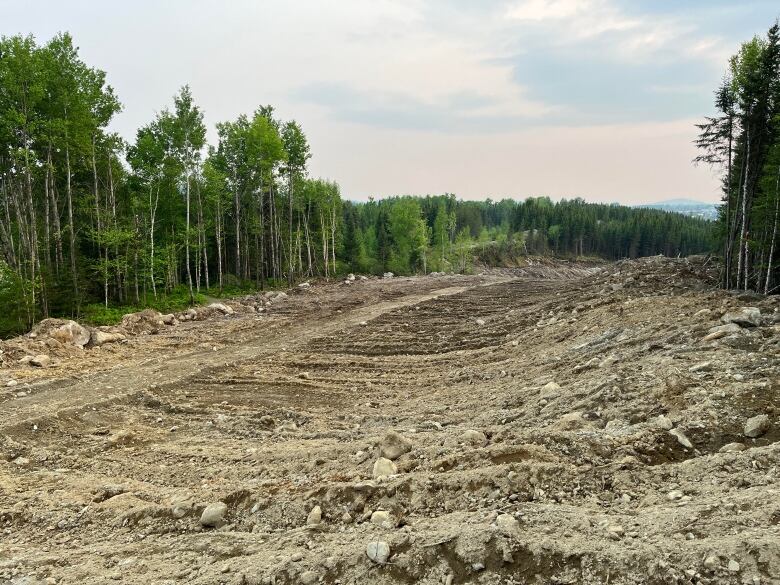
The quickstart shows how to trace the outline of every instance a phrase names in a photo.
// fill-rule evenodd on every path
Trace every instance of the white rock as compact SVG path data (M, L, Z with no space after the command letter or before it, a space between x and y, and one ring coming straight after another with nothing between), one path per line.
M745 436L752 438L757 438L765 434L772 425L768 416L764 414L749 418L745 425L744 430Z
M226 315L230 315L234 313L234 310L229 306L222 303L211 303L208 308L216 310Z
M48 355L40 354L33 357L28 361L32 366L39 367L43 367L41 368L47 367L51 364L52 360Z
M500 531L504 534L510 536L519 534L520 530L520 526L518 520L510 514L501 514L496 518L496 523Z
M301 573L299 577L300 583L304 585L312 585L318 582L319 577L317 573L310 570L308 570Z
M308 282L305 282L298 284L298 288L301 289L307 289L311 287L311 284Z
M306 526L316 526L320 524L322 520L322 512L321 508L318 504L310 511L307 517Z
M687 449L693 449L693 445L687 437L681 430L677 429L672 430L668 431L669 434L675 437L680 445Z
M119 333L115 333L98 330L93 330L91 334L90 345L94 347L99 347L105 344L122 341L126 339L125 335Z
M656 420L656 425L661 429L669 431L673 429L673 423L669 418L664 415L659 415Z
M366 553L369 559L375 563L380 564L386 564L390 555L390 548L387 542L381 541L372 541L374 542L369 542L366 548Z
M481 319L476 319L475 323L479 326L484 326L486 322L484 321L486 320L479 318Z
M722 446L719 450L720 453L732 453L744 451L747 447L743 444L738 442L733 442Z
M396 464L392 461L384 457L380 457L375 461L373 468L373 476L375 479L379 479L394 475L398 472Z
M202 513L200 520L201 525L205 527L214 527L218 528L224 524L224 518L227 512L227 505L221 501L207 506Z
M732 559L728 561L728 568L729 572L736 573L740 572L740 564L736 561Z

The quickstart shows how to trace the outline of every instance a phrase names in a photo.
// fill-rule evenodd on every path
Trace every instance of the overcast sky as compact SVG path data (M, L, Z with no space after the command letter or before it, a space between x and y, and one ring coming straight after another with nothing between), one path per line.
M712 93L721 78L727 60L741 42L766 31L780 12L778 1L662 0L187 0L66 1L0 0L0 34L32 33L42 43L59 31L71 31L86 63L104 69L125 107L112 126L128 140L188 82L205 114L214 141L213 125L266 104L274 105L282 119L296 118L303 126L313 148L310 174L338 180L346 198L451 192L464 198L548 196L637 203L680 197L717 201L717 179L709 169L691 166L696 121L711 111Z

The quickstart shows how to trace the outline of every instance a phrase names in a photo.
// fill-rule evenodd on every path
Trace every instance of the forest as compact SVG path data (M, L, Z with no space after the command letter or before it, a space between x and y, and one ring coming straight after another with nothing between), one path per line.
M338 183L309 176L310 145L300 123L278 119L271 105L216 125L217 144L208 144L204 114L185 85L129 142L110 130L111 121L123 107L103 72L83 62L71 36L61 33L42 45L31 36L3 37L0 41L0 307L0 335L16 334L46 316L67 316L99 323L129 307L177 308L213 295L291 284L312 277L330 278L348 272L403 274L470 270L474 261L497 264L528 253L599 257L609 259L656 254L677 255L711 251L714 244L711 223L662 211L539 197L518 201L459 201L454 195L402 196L356 203L343 198ZM778 116L767 104L750 106L750 116L735 109L746 98L736 93L729 124L730 140L726 222L737 233L739 268L730 282L753 286L761 279L774 284L771 262L774 240L768 250L766 205L774 205L774 230L777 223L777 189L771 192L770 169L779 167L780 151L755 117ZM763 67L777 40L755 41L736 62L735 78L756 84L745 68ZM718 117L704 129L708 160L722 156L724 119ZM740 149L742 134L748 147Z
M764 36L757 36L742 45L737 53L730 60L722 82L715 92L716 115L708 118L699 127L701 131L697 144L701 152L696 161L714 166L722 172L723 199L717 229L721 252L724 259L722 281L723 287L771 293L780 290L780 271L776 260L778 244L778 224L780 217L780 28L776 22Z

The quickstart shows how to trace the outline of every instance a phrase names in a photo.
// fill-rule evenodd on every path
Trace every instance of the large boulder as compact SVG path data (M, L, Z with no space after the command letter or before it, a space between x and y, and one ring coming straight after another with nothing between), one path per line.
M165 327L161 313L152 309L146 309L136 313L130 313L123 316L121 323L122 328L132 335L150 334L156 334Z
M720 319L725 323L733 323L738 325L741 327L758 327L761 323L761 314L760 309L753 307L744 307L736 311L726 313Z
M90 331L86 328L74 321L71 320L50 332L50 337L54 338L63 343L82 347L90 341Z
M225 315L232 315L234 312L233 308L223 303L212 303L206 308L215 310Z
M92 330L90 342L90 346L95 347L99 347L108 343L113 343L125 340L126 336L120 333L100 330Z

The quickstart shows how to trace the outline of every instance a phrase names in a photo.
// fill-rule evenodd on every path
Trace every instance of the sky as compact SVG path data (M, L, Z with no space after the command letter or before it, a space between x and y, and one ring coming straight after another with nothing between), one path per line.
M715 202L718 198L718 176L712 169L692 165L697 122L712 112L712 94L738 44L766 31L780 14L778 1L664 0L71 0L0 0L0 35L32 34L42 43L61 30L71 32L86 63L104 70L124 106L111 128L132 142L137 128L149 122L184 84L189 84L216 142L215 124L271 103L281 118L300 121L312 147L309 175L337 180L346 198L357 200L394 195L454 193L464 199L546 196L635 204L682 197Z

